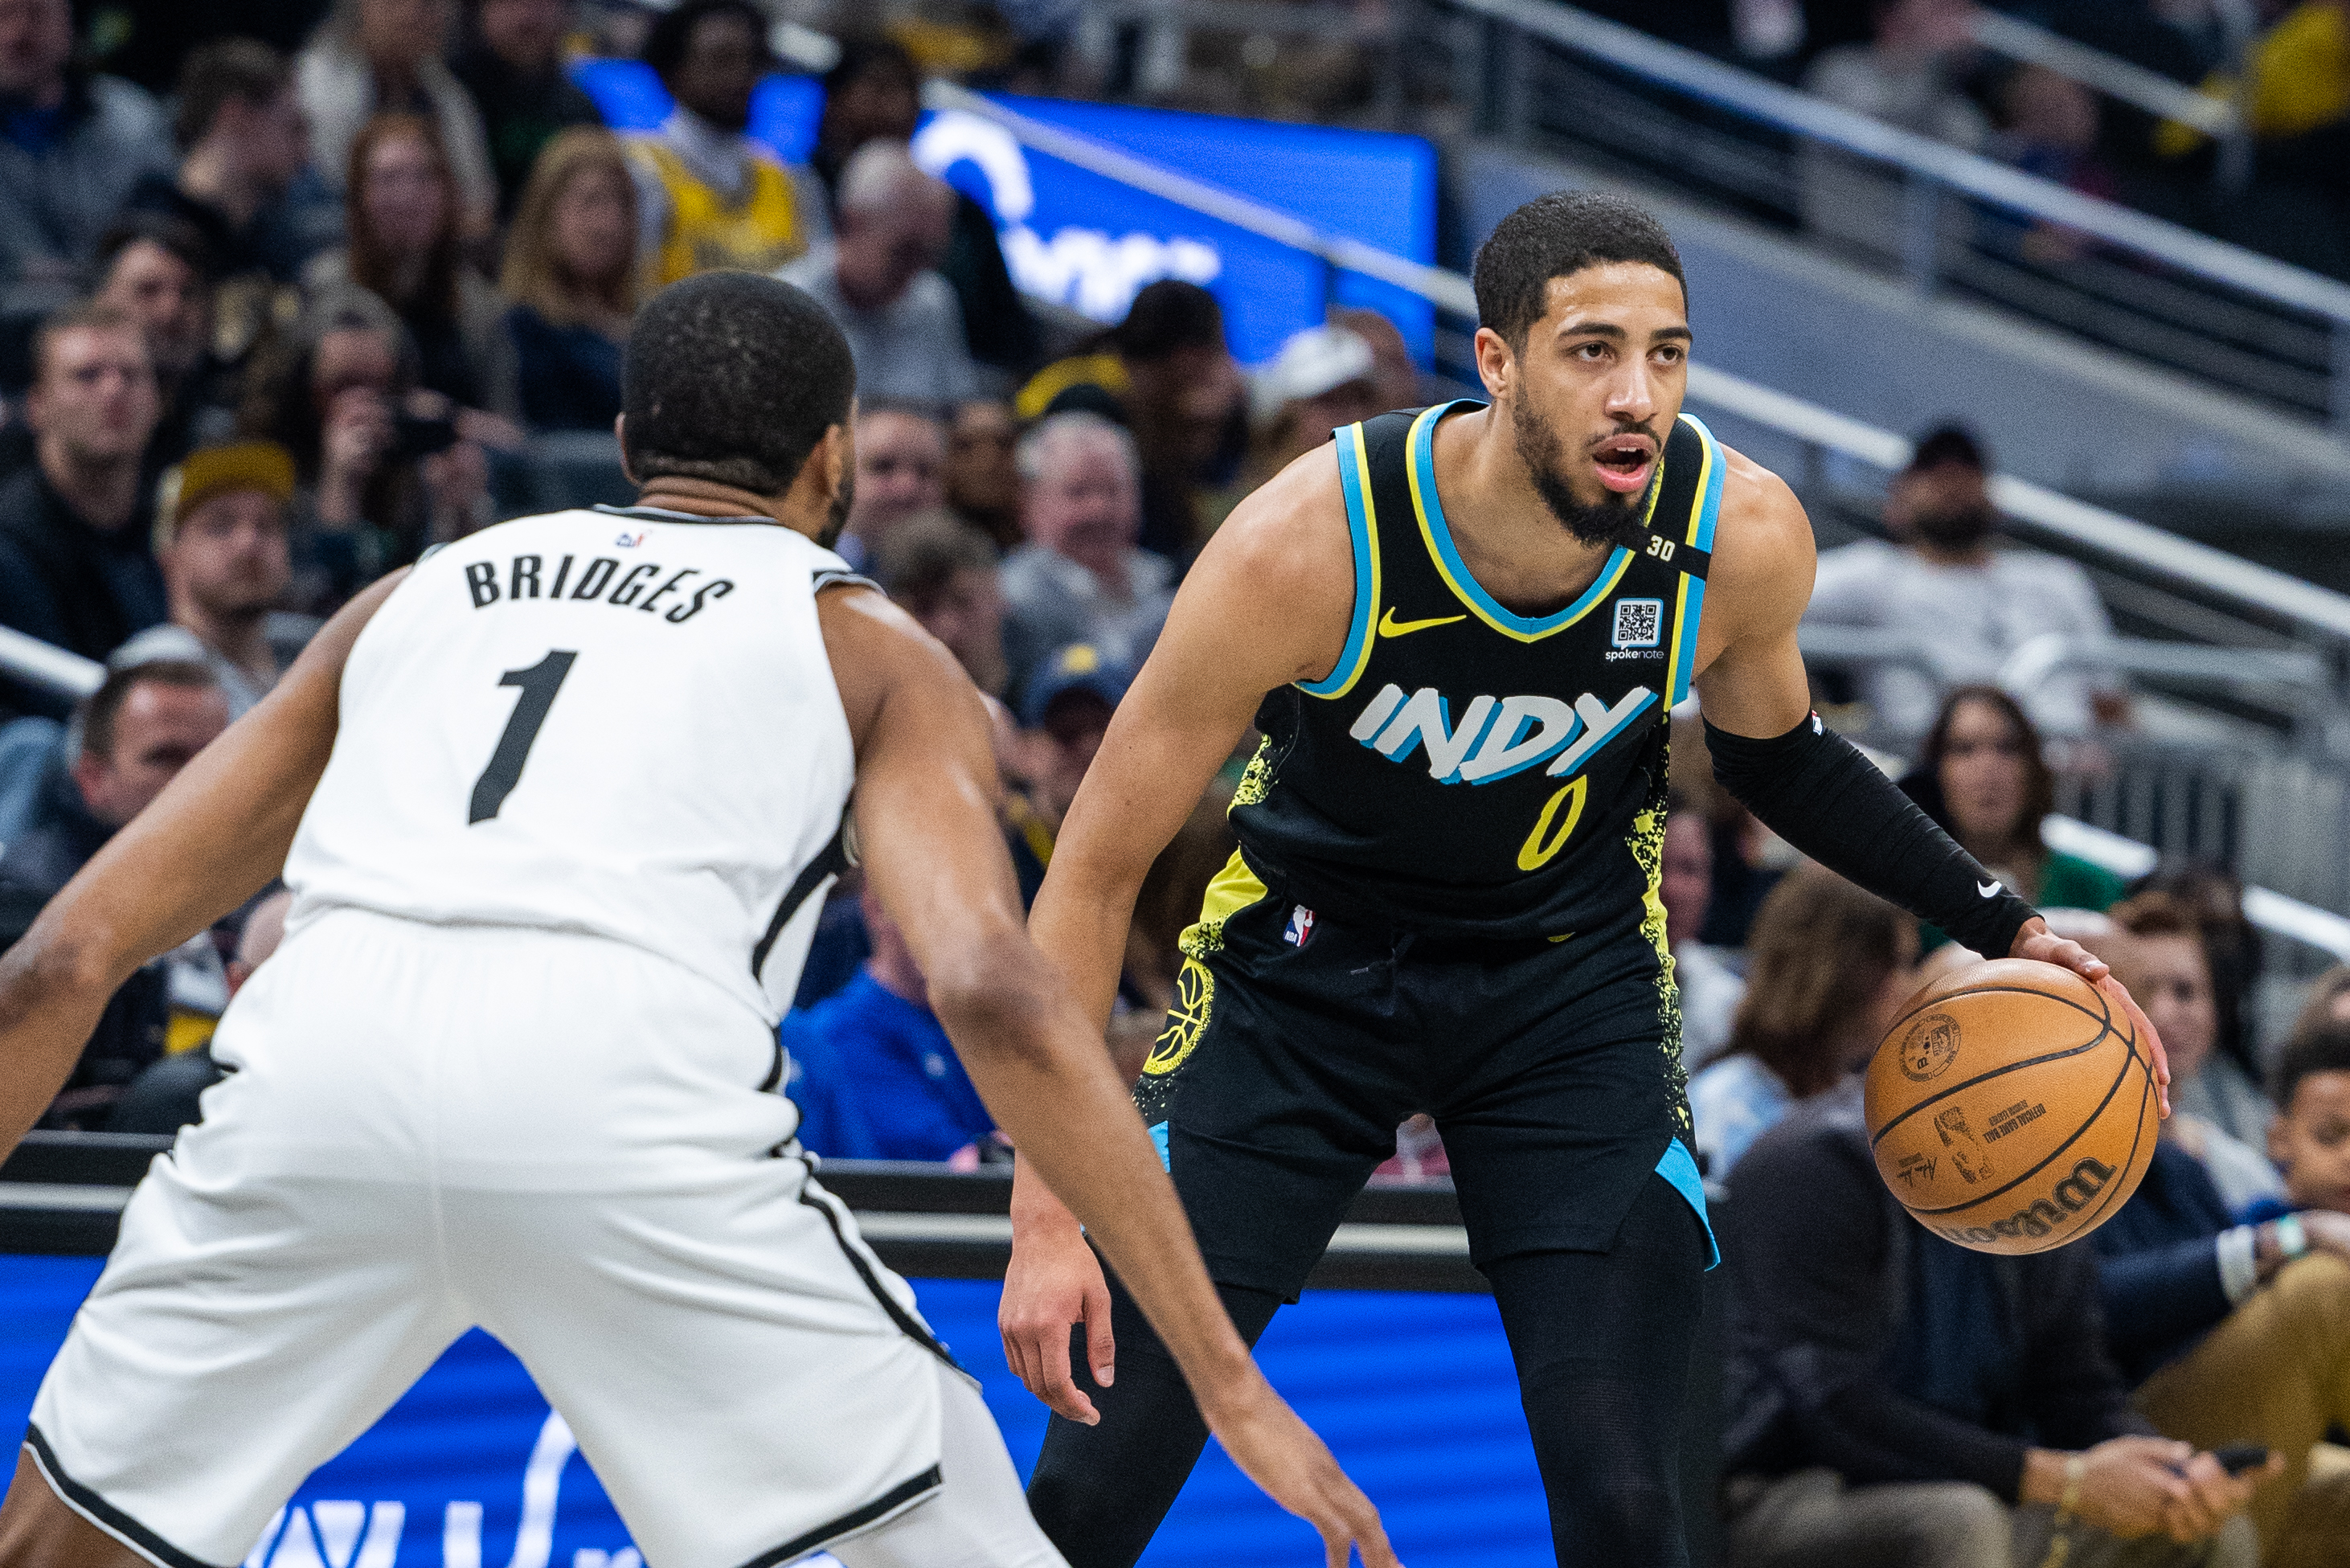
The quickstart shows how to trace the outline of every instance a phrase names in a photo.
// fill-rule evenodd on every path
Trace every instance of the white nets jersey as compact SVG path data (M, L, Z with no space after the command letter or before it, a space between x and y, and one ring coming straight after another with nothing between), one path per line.
M826 888L842 865L853 746L817 623L816 590L852 575L839 556L768 521L704 520L650 508L595 508L515 520L431 554L385 601L356 642L343 676L338 737L287 860L296 926L334 907L353 907L419 921L589 933L643 948L723 987L774 1024L794 992Z

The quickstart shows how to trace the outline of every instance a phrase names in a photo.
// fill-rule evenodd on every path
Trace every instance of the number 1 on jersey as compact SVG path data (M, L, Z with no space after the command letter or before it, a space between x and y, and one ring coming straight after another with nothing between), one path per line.
M503 672L498 684L521 688L521 692L491 759L472 791L469 826L495 817L519 780L526 757L577 654L573 650L551 650L536 666Z

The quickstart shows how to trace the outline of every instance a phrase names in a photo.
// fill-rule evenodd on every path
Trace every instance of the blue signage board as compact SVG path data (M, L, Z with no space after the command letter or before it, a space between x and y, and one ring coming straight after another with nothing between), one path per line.
M1416 295L1354 274L1329 275L1318 259L1024 146L984 116L952 110L925 115L912 148L918 161L978 200L995 218L1008 265L1024 290L1104 322L1118 320L1139 286L1164 275L1197 281L1218 295L1233 354L1247 365L1269 360L1289 335L1322 321L1330 304L1372 306L1396 321L1423 367L1433 358L1433 308ZM1021 114L1412 261L1434 261L1437 166L1434 147L1419 137L1052 99L1008 97L997 100ZM764 81L754 100L752 134L794 162L806 158L821 108L821 88L809 78L777 76ZM658 80L639 61L583 60L572 73L619 129L649 129L667 115L669 101Z
M1378 1504L1401 1559L1418 1568L1541 1568L1553 1561L1547 1518L1497 1311L1486 1295L1315 1293L1278 1316L1258 1350L1263 1369ZM463 1337L371 1430L311 1476L246 1558L243 1568L642 1568L640 1557L595 1476L515 1358L478 1331ZM1147 1568L1305 1568L1323 1560L1312 1531L1269 1502L1212 1445L1144 1560ZM21 1431L41 1376L101 1264L92 1258L0 1257L0 1429ZM922 1310L983 1388L1024 1475L1042 1441L1046 1414L1009 1373L994 1327L999 1288L993 1282L918 1281Z

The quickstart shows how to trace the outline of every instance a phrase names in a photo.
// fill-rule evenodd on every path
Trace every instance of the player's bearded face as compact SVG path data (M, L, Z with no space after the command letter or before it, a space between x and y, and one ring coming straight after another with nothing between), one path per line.
M818 545L831 549L845 529L853 504L855 485L854 462L843 464L839 484L832 499L824 526L817 539Z
M1641 493L1609 494L1596 504L1582 502L1575 493L1568 477L1570 460L1556 421L1522 391L1511 403L1516 450L1538 493L1559 523L1577 540L1592 545L1627 546L1636 543L1641 532ZM1661 451L1662 441L1647 424L1617 427L1610 435L1637 433L1649 436Z

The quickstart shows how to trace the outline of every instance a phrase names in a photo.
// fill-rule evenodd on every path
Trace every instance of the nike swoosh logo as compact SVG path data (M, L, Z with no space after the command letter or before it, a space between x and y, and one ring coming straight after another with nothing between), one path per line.
M1386 637L1398 637L1419 630L1465 620L1465 614L1401 622L1396 620L1394 611L1391 606L1385 613L1378 628L1379 634Z
M1996 880L1987 882L1979 882L1976 887L1980 897L1987 899L1995 897L2002 889L2002 883Z

